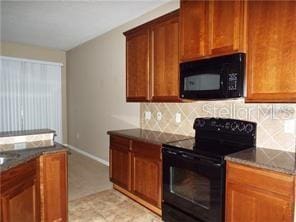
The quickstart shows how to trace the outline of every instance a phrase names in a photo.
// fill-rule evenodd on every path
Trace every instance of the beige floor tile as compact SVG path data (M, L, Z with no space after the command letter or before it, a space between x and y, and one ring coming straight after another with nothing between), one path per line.
M69 191L69 201L76 199L95 193L105 190L109 189L113 186L109 181L109 167L106 166L96 161L71 150L71 155L69 155L68 171Z
M161 218L148 210L142 206L133 201L122 194L114 190L112 189L104 191L74 200L69 202L69 221L72 222L161 222Z

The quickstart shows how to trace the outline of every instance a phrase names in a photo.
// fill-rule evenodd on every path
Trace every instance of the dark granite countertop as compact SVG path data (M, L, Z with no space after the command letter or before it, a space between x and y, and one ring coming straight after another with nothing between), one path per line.
M174 134L161 132L159 131L154 131L137 128L135 129L130 129L122 130L110 131L106 132L110 135L116 135L126 137L132 139L139 140L144 142L156 144L160 145L165 143L188 139L193 137L182 135Z
M30 147L30 143L26 143L27 145L28 146L23 149L17 150L13 150L0 152L0 157L4 154L14 154L18 157L11 159L9 159L0 164L0 173L5 171L18 165L26 162L43 154L52 153L63 151L67 151L68 149L64 146L58 143L54 143L54 144L50 146L40 147Z
M246 150L245 150L226 156L224 160L235 162L241 164L252 166L259 168L270 170L291 175L296 175L296 154L292 152L283 151L264 148L251 148Z
M55 133L55 131L50 129L36 129L32 130L28 130L14 131L0 132L0 137L9 137L18 136L31 135L42 134Z

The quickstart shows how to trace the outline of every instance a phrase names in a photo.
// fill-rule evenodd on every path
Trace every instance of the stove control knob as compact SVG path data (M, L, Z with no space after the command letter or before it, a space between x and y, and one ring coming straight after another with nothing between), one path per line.
M229 129L231 125L230 122L226 122L225 125L224 129L225 127L225 129Z
M238 128L238 123L237 122L233 122L231 125L231 130L234 131Z
M197 122L197 126L201 128L204 127L206 122L204 122L206 121L202 119L198 119Z
M247 133L251 133L252 132L254 127L253 126L252 124L248 123L245 128L245 132Z
M238 123L238 130L241 132L245 130L246 126L244 123L240 123L239 125Z
M217 122L214 120L211 121L211 126L214 127L215 127Z
M201 119L199 123L200 125L200 127L204 127L206 123L207 122L203 119Z

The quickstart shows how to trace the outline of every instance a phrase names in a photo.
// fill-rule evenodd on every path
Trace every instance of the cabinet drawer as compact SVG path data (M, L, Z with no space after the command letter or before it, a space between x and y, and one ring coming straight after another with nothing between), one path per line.
M141 141L137 141L133 140L132 143L132 149L134 153L139 154L148 158L160 160L161 158L161 146L159 145L142 142Z
M227 165L227 181L231 182L231 181L249 186L255 187L268 192L276 193L289 198L293 198L293 185L294 181L293 176L291 176L284 174L256 168L228 162Z
M15 167L8 170L0 174L0 190L4 191L3 192L18 183L25 179L36 176L36 159L34 159Z
M118 136L110 136L110 148L116 148L128 150L130 149L130 140L126 138Z

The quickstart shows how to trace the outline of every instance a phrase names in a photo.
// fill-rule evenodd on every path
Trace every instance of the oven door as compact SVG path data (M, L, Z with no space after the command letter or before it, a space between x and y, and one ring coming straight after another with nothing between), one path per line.
M205 158L189 153L163 148L163 197L164 203L190 215L193 217L202 221L211 222L219 222L223 221L224 215L224 196L225 166L211 159Z

